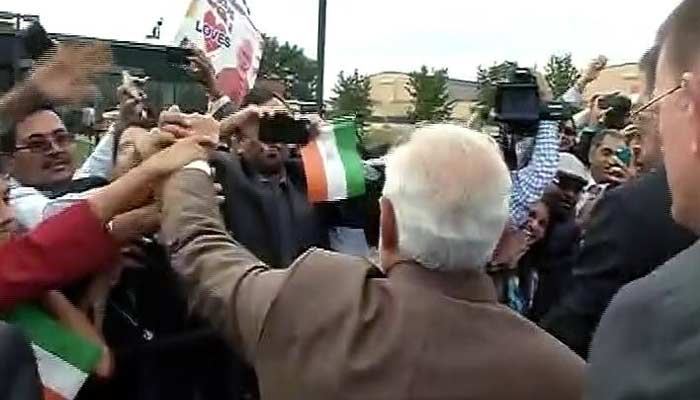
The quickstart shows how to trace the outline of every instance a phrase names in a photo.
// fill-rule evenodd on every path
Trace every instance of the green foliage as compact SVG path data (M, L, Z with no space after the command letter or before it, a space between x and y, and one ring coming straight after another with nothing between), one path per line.
M509 61L504 62L492 65L491 67L485 68L481 66L478 67L477 75L478 97L478 111L481 121L486 121L490 112L495 106L496 83L508 80L518 66L517 62Z
M448 73L447 69L429 70L426 66L422 66L419 71L415 71L409 74L410 80L406 88L412 99L412 108L409 114L409 118L413 121L441 121L450 117L454 106L454 101L450 101L448 90Z
M314 101L317 78L317 62L305 56L303 49L300 48L287 42L281 45L275 37L264 36L264 48L259 73L261 77L269 79L286 79L291 76L291 91L290 96L295 99L306 101Z
M345 76L343 70L339 73L337 81L333 89L334 96L331 98L332 110L331 116L334 117L346 115L353 115L357 116L359 124L363 122L371 115L371 108L370 93L371 87L369 77L361 74L356 69L352 75Z
M545 77L552 90L555 99L564 94L580 77L580 73L573 63L571 54L569 53L562 55L552 55L548 63L545 68Z

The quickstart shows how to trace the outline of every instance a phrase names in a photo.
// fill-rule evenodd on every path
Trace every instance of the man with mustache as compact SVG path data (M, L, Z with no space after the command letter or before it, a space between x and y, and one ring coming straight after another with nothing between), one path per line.
M76 150L75 138L66 128L59 116L48 104L69 104L78 102L96 90L92 83L97 76L108 68L111 62L111 53L108 46L102 43L83 45L66 43L59 45L53 57L41 66L24 82L16 86L0 100L0 152L10 156L12 174L10 199L16 210L18 223L26 229L33 228L44 219L69 205L86 197L86 190L106 184L111 174L111 161L112 135L106 135L82 167L77 171L74 154Z
M260 127L258 115L264 112L288 109L286 104L279 96L268 90L256 86L246 97L241 111L222 121L221 130L224 134L229 133L236 137L231 153L217 152L213 159L218 181L222 186L226 201L223 206L227 228L236 239L247 246L257 256L270 265L280 268L288 266L299 255L312 246L328 247L328 234L324 231L319 213L309 202L307 198L300 160L290 159L289 148L283 143L264 143L258 139Z
M630 176L629 164L631 160L631 155L626 138L619 130L607 129L596 134L592 141L588 156L592 181L585 189L577 206L577 215L581 224L585 226L591 211L596 203L607 189L617 186L627 181Z

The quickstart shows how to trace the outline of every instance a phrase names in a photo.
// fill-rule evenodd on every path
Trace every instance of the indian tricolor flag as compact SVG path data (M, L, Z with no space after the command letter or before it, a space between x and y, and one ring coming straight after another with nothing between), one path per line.
M37 362L39 375L44 387L44 400L70 400L74 398L100 359L102 350L97 346L73 333L59 324L40 308L33 305L20 305L10 312L3 315L4 320L23 330L25 334L30 340Z
M308 198L312 202L319 202L341 200L361 195L365 192L364 169L357 148L357 128L355 122L348 119L336 120L329 124L322 126L321 131L317 138L302 148L301 152L307 183Z

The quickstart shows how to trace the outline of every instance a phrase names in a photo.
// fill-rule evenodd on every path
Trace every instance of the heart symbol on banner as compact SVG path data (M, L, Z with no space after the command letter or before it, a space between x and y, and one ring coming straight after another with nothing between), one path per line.
M207 53L216 50L221 46L217 39L220 35L224 34L225 30L225 26L223 24L219 24L216 17L213 12L210 10L205 13L203 20L204 26L210 27L203 29L203 33L205 41L205 48Z

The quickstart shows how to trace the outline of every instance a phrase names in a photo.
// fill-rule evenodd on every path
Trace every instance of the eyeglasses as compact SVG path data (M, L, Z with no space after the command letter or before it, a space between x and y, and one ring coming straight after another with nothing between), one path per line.
M50 152L55 146L61 149L67 148L75 142L75 135L65 131L59 131L50 134L40 135L32 135L26 145L18 146L14 147L16 151L29 151L36 154L44 154Z
M660 101L669 96L673 94L683 88L684 84L682 81L681 83L674 87L659 95L654 97L641 107L631 114L631 118L637 117L641 113L647 110Z

